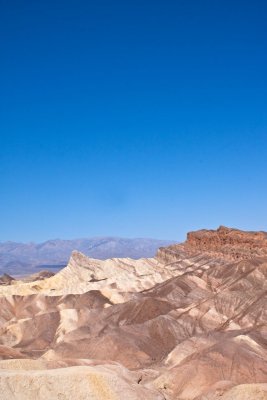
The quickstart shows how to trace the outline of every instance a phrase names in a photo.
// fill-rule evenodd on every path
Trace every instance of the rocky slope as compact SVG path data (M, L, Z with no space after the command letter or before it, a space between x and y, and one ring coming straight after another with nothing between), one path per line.
M31 282L18 282L0 286L0 389L3 399L102 399L164 399L168 400L257 399L267 399L267 309L266 305L267 275L266 234L246 232L221 227L216 231L201 231L189 233L186 243L159 249L156 258L135 260L127 259L98 260L89 258L78 252L73 252L67 267L51 277Z

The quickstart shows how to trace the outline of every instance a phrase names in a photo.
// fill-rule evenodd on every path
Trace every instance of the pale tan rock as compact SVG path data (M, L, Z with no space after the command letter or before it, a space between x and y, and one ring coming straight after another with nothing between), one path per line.
M236 386L231 389L224 394L221 398L221 400L266 400L267 398L267 383L265 384L245 384Z
M6 370L1 372L0 377L0 386L1 400L71 400L75 399L84 400L157 400L163 400L163 396L156 392L145 388L134 382L130 375L124 372L120 374L119 371L114 371L110 368L105 366L91 367L76 366L76 367L63 368L51 370L19 371L12 371Z

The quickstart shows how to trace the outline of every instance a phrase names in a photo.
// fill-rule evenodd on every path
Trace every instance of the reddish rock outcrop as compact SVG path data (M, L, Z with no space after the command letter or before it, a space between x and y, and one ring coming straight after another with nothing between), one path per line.
M206 229L190 232L187 235L187 240L182 244L176 244L166 247L160 248L157 253L157 258L163 262L174 262L185 257L189 254L201 255L215 259L220 259L225 261L251 259L257 257L267 256L267 232L248 232L221 226L216 230L206 230Z
M201 230L194 232L189 232L187 235L187 239L184 246L190 251L212 252L215 254L235 260L248 259L260 256L267 256L267 234L264 232L246 232L239 230L221 226L216 230Z

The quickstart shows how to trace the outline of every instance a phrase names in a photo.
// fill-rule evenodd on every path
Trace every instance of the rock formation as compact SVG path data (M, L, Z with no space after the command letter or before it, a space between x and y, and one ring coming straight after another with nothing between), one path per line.
M41 270L45 270L49 269L50 271L57 272L68 264L67 262L73 249L75 249L90 257L100 259L104 259L116 257L130 257L136 259L143 257L153 257L158 247L170 245L171 241L142 238L136 238L132 239L112 237L97 237L95 238L89 238L69 240L61 240L59 239L51 240L41 243L20 243L8 241L9 242L0 242L0 274L7 273L17 276L33 274Z
M215 231L204 230L189 233L186 242L159 249L155 258L134 260L128 258L101 260L89 258L78 252L73 252L68 265L54 276L31 282L16 281L9 285L0 286L0 379L1 399L137 399L181 400L250 399L261 400L267 398L267 311L266 304L267 282L267 235L263 232L243 232L238 230L221 227Z
M0 285L8 285L12 284L13 281L15 281L15 279L9 275L5 273L5 275L4 273L1 277L0 275Z

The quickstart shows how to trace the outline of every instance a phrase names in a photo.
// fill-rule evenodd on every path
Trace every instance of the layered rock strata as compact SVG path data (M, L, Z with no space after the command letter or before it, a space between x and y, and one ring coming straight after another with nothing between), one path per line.
M164 399L169 400L262 399L266 398L267 366L267 309L266 305L267 275L266 234L246 232L221 227L216 231L201 231L188 233L187 242L159 249L156 258L135 260L127 259L113 259L102 261L88 258L74 251L67 267L54 276L34 282L16 282L8 286L0 286L0 383L1 399L45 398L70 399L76 389L76 399ZM52 394L39 388L48 386ZM30 383L34 377L36 383L31 390Z

